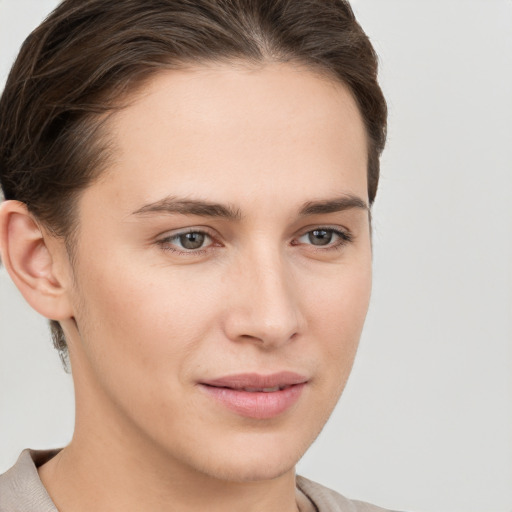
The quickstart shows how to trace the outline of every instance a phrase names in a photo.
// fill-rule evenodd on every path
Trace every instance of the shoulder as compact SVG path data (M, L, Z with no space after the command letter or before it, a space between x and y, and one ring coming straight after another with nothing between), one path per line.
M296 480L297 487L315 504L318 512L392 512L380 507L359 501L350 500L332 490L317 483L297 475Z
M44 487L38 475L37 466L42 464L54 456L60 450L48 450L42 451L24 450L15 465L6 472L0 476L0 512L24 512L27 510L36 510L39 512L58 512Z

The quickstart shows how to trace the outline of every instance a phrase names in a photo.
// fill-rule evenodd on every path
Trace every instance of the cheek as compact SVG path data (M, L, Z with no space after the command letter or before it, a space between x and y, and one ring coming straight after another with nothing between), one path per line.
M356 353L367 312L371 293L372 276L371 271L371 258L367 259L363 257L359 263L346 268L341 268L315 293L309 293L309 301L311 305L308 321L314 343L318 345L324 370L318 377L339 396L349 375Z
M371 262L370 258L362 257L360 261L354 265L341 266L323 277L320 283L315 283L314 278L302 292L303 296L307 298L309 306L309 322L317 328L326 330L335 336L352 339L357 338L356 333L361 331L368 309L371 292L372 279Z
M162 374L170 383L169 374L181 379L181 371L190 355L212 327L213 316L212 303L219 303L206 293L199 293L200 283L188 283L184 286L174 279L171 272L138 272L132 268L124 269L122 265L89 267L81 273L88 278L81 283L77 322L81 332L84 349L93 367L97 369L98 376L104 383L131 386L135 383L150 388ZM147 379L147 375L154 375L156 379Z

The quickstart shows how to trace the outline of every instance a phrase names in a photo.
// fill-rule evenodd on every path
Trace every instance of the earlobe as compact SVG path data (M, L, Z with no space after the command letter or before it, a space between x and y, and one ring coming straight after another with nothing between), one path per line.
M3 202L0 206L0 252L2 261L15 284L29 304L42 315L52 320L64 320L72 315L65 284L61 276L57 275L56 254L48 245L48 237L30 213L24 203L10 200Z

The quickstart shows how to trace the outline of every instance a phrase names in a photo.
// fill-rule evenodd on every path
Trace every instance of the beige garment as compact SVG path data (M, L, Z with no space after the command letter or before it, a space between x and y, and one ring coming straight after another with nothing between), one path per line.
M37 468L57 454L59 450L48 450L44 451L24 450L14 466L0 477L0 512L59 512L46 491L39 477ZM384 509L361 502L349 500L335 492L305 478L297 476L297 502L301 512L386 512Z

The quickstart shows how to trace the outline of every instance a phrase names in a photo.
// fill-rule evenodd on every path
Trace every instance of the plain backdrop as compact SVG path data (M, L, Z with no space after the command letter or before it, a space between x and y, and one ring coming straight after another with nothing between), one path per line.
M511 0L355 0L352 5L381 58L381 81L390 106L389 139L382 163L381 185L374 212L374 294L354 371L341 401L323 433L297 467L299 472L349 496L400 510L448 512L512 512L512 5ZM12 465L23 448L59 447L70 441L73 425L73 395L71 377L62 371L57 353L52 349L45 320L32 313L4 272L0 269L0 473ZM53 0L0 0L0 90L22 41L57 3Z

